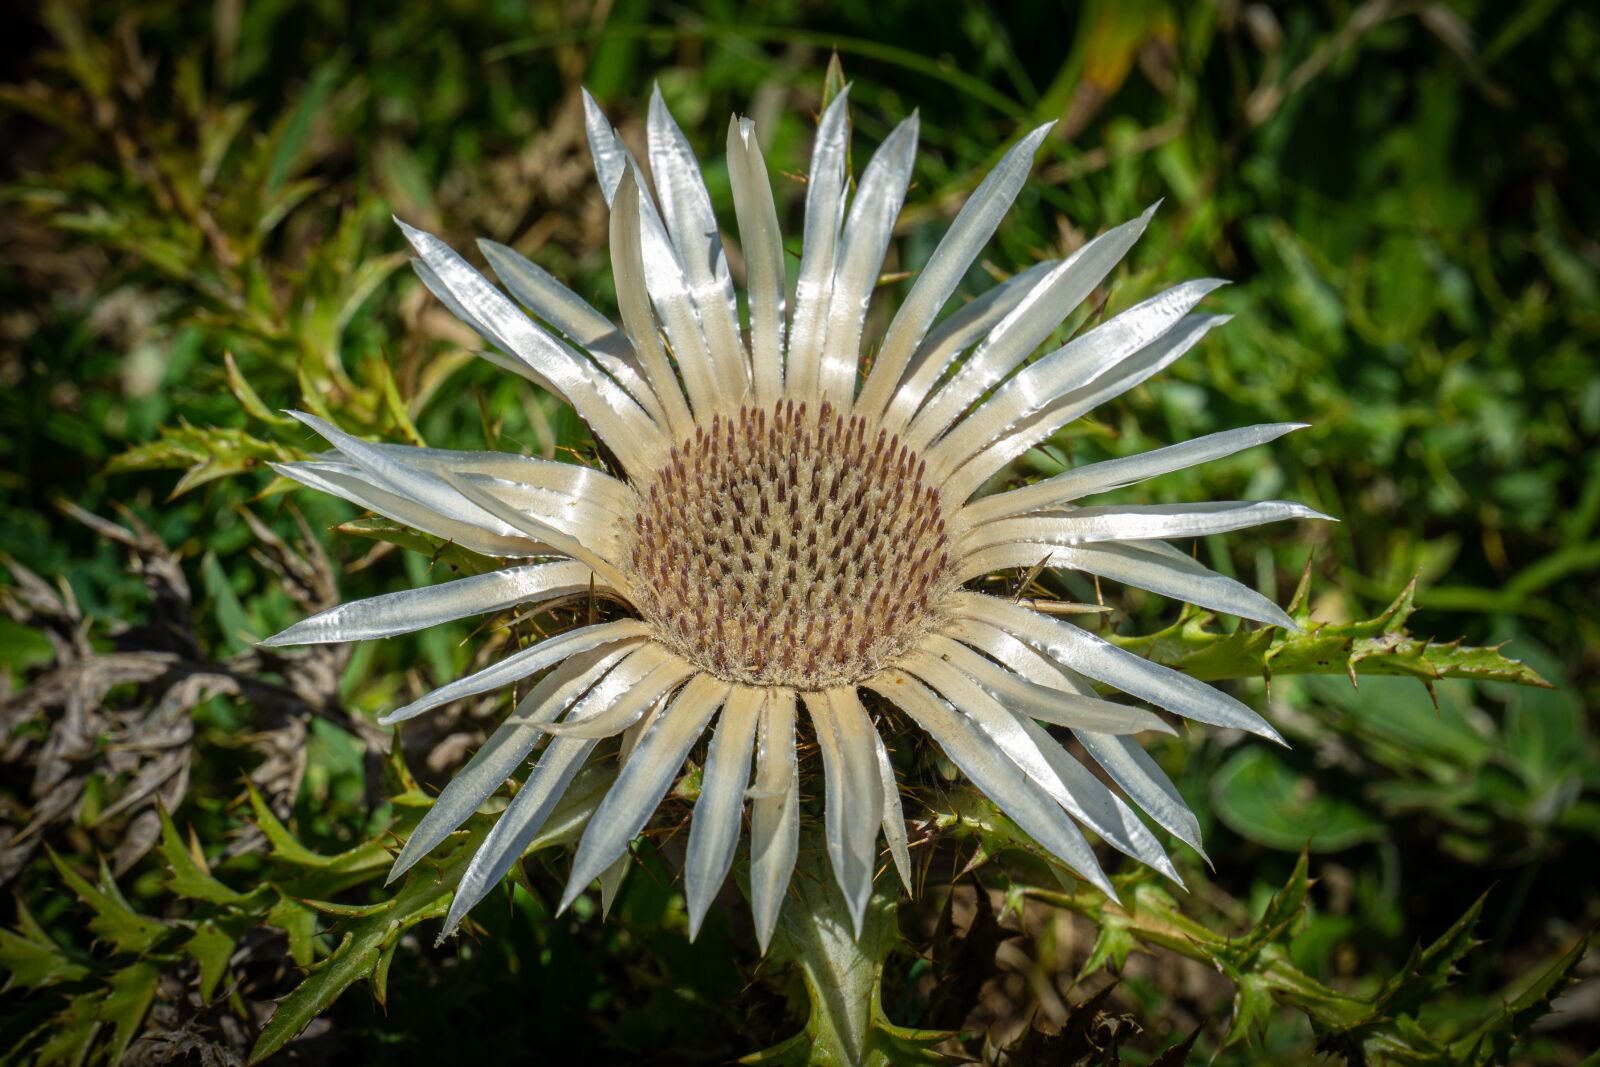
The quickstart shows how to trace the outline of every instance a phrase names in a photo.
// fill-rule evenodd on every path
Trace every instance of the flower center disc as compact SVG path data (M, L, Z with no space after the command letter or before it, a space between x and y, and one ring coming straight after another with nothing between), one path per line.
M665 644L696 666L727 681L813 690L858 682L884 668L930 628L940 599L950 590L950 542L940 490L925 483L921 457L882 429L871 435L865 418L838 414L827 402L814 414L788 400L769 410L742 408L734 418L719 416L678 445L641 497L630 546L637 608Z

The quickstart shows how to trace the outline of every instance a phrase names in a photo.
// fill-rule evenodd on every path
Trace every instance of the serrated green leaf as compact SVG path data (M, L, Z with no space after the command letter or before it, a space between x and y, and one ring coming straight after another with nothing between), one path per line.
M203 1001L210 1002L221 980L227 973L229 960L238 942L237 938L213 922L195 923L193 934L182 946L184 952L195 960L199 968L199 992Z
M1116 972L1121 973L1131 952L1136 946L1136 939L1120 915L1108 912L1098 927L1095 941L1090 953L1078 973L1079 981L1109 966Z
M286 426L295 425L294 420L270 409L240 371L232 353L227 351L224 355L224 366L230 390L243 409L254 418L269 424Z
M1248 974L1241 977L1236 987L1233 1010L1228 1029L1218 1049L1226 1049L1253 1036L1263 1033L1273 1005L1270 987L1265 976L1254 974Z
M52 1067L57 1064L79 1067L85 1062L104 1023L100 1015L101 1002L104 996L101 990L69 996L65 1008L54 1017L48 1030L48 1036L35 1052L33 1067Z
M108 981L108 990L99 1007L99 1015L114 1028L107 1056L108 1063L118 1063L137 1032L154 997L161 977L161 971L153 962L140 961L115 971Z
M1285 937L1298 922L1304 913L1310 884L1309 873L1309 850L1302 849L1295 865L1283 888L1273 896L1252 931L1251 939L1264 943Z
M1390 1013L1407 1013L1416 1011L1425 996L1443 987L1456 973L1455 964L1481 942L1474 939L1473 935L1487 897L1487 891L1443 934L1425 949L1417 946L1404 966L1389 979L1375 999L1377 1008Z
M47 845L48 856L61 878L74 893L93 910L94 914L88 925L97 938L108 943L120 952L139 953L149 951L172 934L171 928L159 921L136 913L123 899L103 866L99 886L90 883L69 866Z
M450 898L473 853L489 830L485 819L474 827L467 840L451 854L455 857L447 869L437 871L424 865L410 871L388 910L354 920L346 929L338 947L328 958L311 969L304 981L279 1003L252 1050L249 1062L258 1063L276 1053L355 982L373 975L387 947L418 922L447 914Z
M903 1028L890 1023L882 1007L882 979L885 960L900 942L893 898L875 889L863 920L860 935L855 936L843 897L826 868L820 841L802 845L796 872L779 918L773 944L773 958L797 967L811 1001L807 1024L799 1034L771 1048L748 1055L738 1062L756 1065L814 1064L847 1067L946 1062L932 1051L933 1046L953 1035L947 1032Z
M1573 981L1573 972L1587 951L1590 937L1586 935L1575 939L1572 945L1522 990L1504 1002L1502 1009L1472 1033L1453 1043L1450 1048L1454 1063L1487 1065L1505 1062L1513 1041L1549 1009L1550 1002Z
M298 900L283 898L271 908L263 920L265 924L279 928L288 935L290 955L298 966L309 969L315 961L315 939L317 924L316 913Z
M1300 632L1273 629L1239 630L1230 634L1207 627L1212 617L1204 612L1191 614L1165 630L1142 636L1107 635L1118 645L1206 681L1297 674L1385 675L1417 678L1427 684L1446 678L1464 678L1549 688L1549 683L1528 665L1504 655L1500 647L1464 647L1458 642L1440 643L1411 636L1403 628L1413 609L1414 587L1408 586L1390 607L1372 619L1346 624L1316 623L1302 612Z
M160 851L168 866L167 889L180 897L218 904L231 904L244 900L246 895L232 889L212 876L185 844L165 808L159 810L162 831Z
M272 846L271 855L274 860L296 867L328 873L357 875L375 873L387 867L393 858L382 840L369 841L345 852L330 856L318 853L304 846L273 813L270 807L253 785L247 783L248 794L254 818Z
M111 459L106 468L110 472L187 469L168 497L172 500L199 486L218 479L264 468L267 463L295 458L290 452L279 445L258 439L241 430L222 428L198 428L181 422L178 427L163 427L157 440L132 447Z
M36 989L59 983L74 982L90 974L88 967L68 954L66 950L47 938L42 940L0 929L0 968L6 972L5 988Z
M489 817L475 816L435 863L423 864L409 872L399 891L385 904L365 909L345 927L340 944L328 958L309 967L306 979L280 1003L251 1052L252 1064L273 1055L357 981L368 978L385 984L394 947L405 931L423 921L444 916L462 874L494 822ZM542 830L529 845L529 853L575 840L615 776L615 767L595 765L584 769ZM315 914L305 902L284 900L268 914L267 922L290 930L292 952L298 931L307 942L294 956L304 967L310 954L307 924L315 922ZM295 841L293 854L304 864L306 856L317 857ZM374 842L343 855L364 855L380 843ZM252 790L252 804L264 811L265 805ZM279 823L277 835L288 835ZM383 850L385 867L389 857Z

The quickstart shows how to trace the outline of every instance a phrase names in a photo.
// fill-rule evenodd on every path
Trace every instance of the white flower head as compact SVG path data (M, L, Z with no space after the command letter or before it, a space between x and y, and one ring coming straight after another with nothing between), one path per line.
M965 588L979 576L1044 561L1275 626L1295 625L1275 604L1165 543L1316 513L1289 502L1216 502L1188 505L1079 505L1081 499L1275 439L1298 424L1253 426L1074 470L1020 489L977 495L1006 465L1080 415L1161 372L1224 319L1194 311L1218 281L1184 282L1031 359L1146 229L1152 211L1101 234L1063 261L1037 264L939 319L1020 189L1048 126L1014 145L968 199L875 345L863 344L867 311L911 174L919 127L915 113L889 134L850 192L846 92L822 113L806 188L803 252L791 301L770 177L750 119L730 122L726 157L746 271L746 327L696 157L656 91L647 116L653 195L620 137L586 94L588 134L609 218L620 326L507 246L479 243L510 297L437 238L401 223L427 288L495 347L485 358L566 398L621 467L620 475L508 453L447 451L363 442L312 416L298 416L334 446L322 459L281 465L288 476L473 551L519 562L486 574L342 605L301 622L266 642L281 645L378 638L595 588L631 608L630 617L577 628L538 642L385 716L387 724L543 675L428 811L394 862L396 878L450 835L547 741L462 879L444 928L449 932L516 862L602 741L620 735L621 772L583 831L561 907L619 864L705 733L711 732L688 841L685 880L692 936L732 865L749 799L751 888L758 938L767 945L796 859L800 819L796 730L809 730L822 756L827 852L858 927L870 893L881 830L902 881L912 876L895 770L861 693L872 692L926 731L969 779L1041 845L1106 894L1115 894L1078 826L1176 880L1171 860L1128 803L1198 850L1198 823L1133 734L1171 729L1157 713L1100 698L1096 683L1197 721L1278 737L1254 711L1221 692L1023 604ZM1040 722L1069 729L1121 794L1077 762Z

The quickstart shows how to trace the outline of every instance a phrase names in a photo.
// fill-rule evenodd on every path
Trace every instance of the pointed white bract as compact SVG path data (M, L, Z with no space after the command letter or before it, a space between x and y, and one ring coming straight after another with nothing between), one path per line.
M853 687L806 694L806 706L814 726L825 775L825 835L829 856L858 935L871 891L875 853L874 844L882 819L883 804L880 773L872 727Z
M689 915L690 937L693 941L717 892L733 862L741 826L741 814L749 776L759 715L764 697L762 691L741 686L731 693L721 714L708 750L700 796L695 806L686 857L685 886Z
M622 889L630 848L694 754L703 767L689 820L683 883L692 938L738 863L763 952L774 938L806 822L814 826L858 932L880 871L891 864L909 892L915 881L902 792L891 750L906 765L917 747L886 744L880 726L910 720L1039 847L1107 895L1116 895L1080 825L1110 847L1179 881L1178 869L1141 815L1198 852L1199 824L1135 734L1174 731L1161 712L1282 740L1260 715L1229 695L1032 606L964 588L995 571L1066 568L1275 627L1296 625L1274 602L1167 542L1324 515L1289 501L1236 501L1141 505L1082 500L1272 441L1303 424L1252 426L1067 470L1049 480L981 494L1016 458L1083 414L1157 375L1226 319L1196 311L1221 281L1186 281L1062 340L1063 324L1101 289L1151 221L1155 208L1107 230L1064 259L1030 266L940 317L1021 189L1049 126L1022 136L970 195L878 338L868 326L893 231L914 170L919 120L906 117L853 179L847 90L823 110L809 164L797 282L790 294L779 210L754 123L735 117L726 131L727 170L741 254L730 257L696 155L658 90L649 101L645 133L653 187L597 103L584 94L586 128L609 218L617 322L505 244L478 244L508 296L440 239L402 224L423 283L486 341L485 359L568 400L622 473L516 455L406 447L367 441L313 415L294 415L332 449L274 470L470 551L510 562L502 569L331 607L262 642L263 648L383 638L508 609L539 618L539 639L384 716L385 724L531 682L530 689L409 833L389 876L398 879L465 827L486 834L463 871L444 928L450 933L530 848L580 836L561 909L598 880L605 912ZM520 776L509 805L486 827L486 801ZM1112 785L1081 763L1050 728L1070 732ZM746 314L743 326L730 261L744 264ZM748 860L737 847L748 811Z
M909 184L920 125L915 112L889 135L863 173L844 225L829 303L819 374L819 395L839 408L849 407L854 395L862 336L870 297L878 279L893 228Z
M754 401L763 408L775 403L781 394L786 323L786 272L780 225L765 162L751 119L731 118L727 141L728 168L746 267L749 314L749 349L751 353Z
M734 292L711 203L692 149L668 110L658 86L653 90L649 106L648 137L651 168L661 201L661 211L703 330L709 359L724 397L737 402L744 399L750 387L748 358L739 334Z
M819 396L819 384L837 250L848 176L845 172L850 129L847 85L823 112L814 146L806 191L802 253L786 355L786 394L799 399Z
M899 783L887 749L880 733L875 728L870 732L875 746L883 799L882 829L897 872L904 888L909 892L913 892L913 879L906 826L899 791Z
M730 691L729 686L707 674L696 674L646 728L634 752L585 831L573 863L573 868L558 909L565 910L574 898L621 856L631 841L640 832L679 772L684 759Z
M796 748L796 697L792 690L777 689L769 693L762 711L757 758L757 777L751 796L751 823L750 862L751 904L758 941L764 954L774 933L785 891L797 860L799 841L799 775Z

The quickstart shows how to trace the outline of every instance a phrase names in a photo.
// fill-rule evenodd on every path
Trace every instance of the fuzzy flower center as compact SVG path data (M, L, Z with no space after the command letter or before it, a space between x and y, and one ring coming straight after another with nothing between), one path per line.
M924 482L925 461L890 433L870 430L866 419L786 401L771 409L741 408L736 417L717 416L675 447L653 482L642 490L630 548L638 609L664 642L692 664L723 679L752 685L785 685L807 691L854 683L881 670L915 643L935 621L937 604L950 589L951 539L939 490Z

